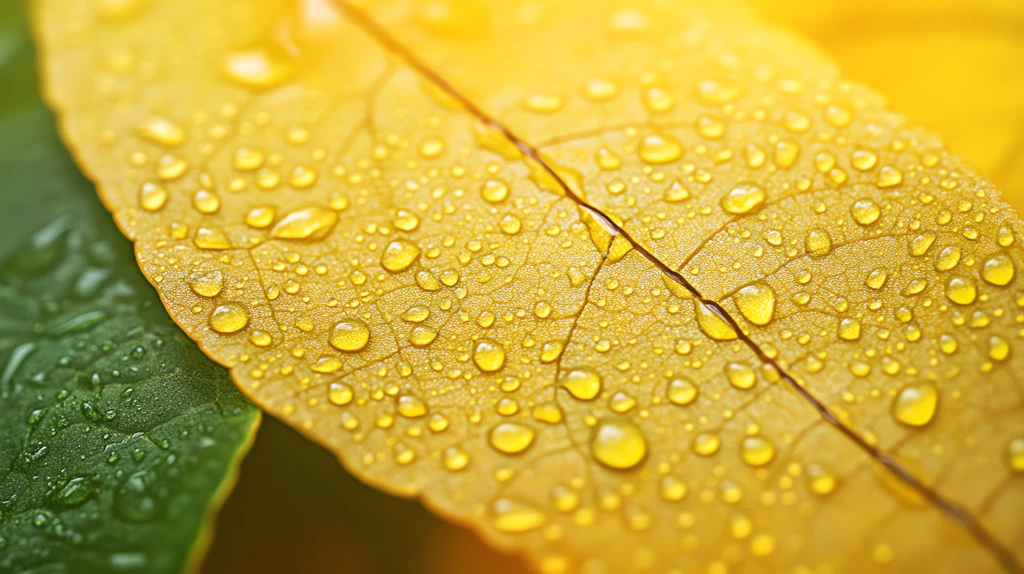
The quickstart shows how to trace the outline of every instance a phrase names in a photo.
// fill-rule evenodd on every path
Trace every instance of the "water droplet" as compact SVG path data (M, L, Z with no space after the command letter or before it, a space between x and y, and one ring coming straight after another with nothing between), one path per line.
M910 251L911 255L916 257L924 255L930 248L936 238L935 234L927 231L926 233L916 236L910 241Z
M443 452L443 461L445 468L451 471L458 471L463 469L468 465L470 458L468 452L457 446L449 446Z
M523 104L526 109L535 113L548 114L553 113L559 110L563 107L564 103L563 99L559 95L540 93L527 96L523 101Z
M1020 437L1011 440L1007 448L1007 459L1012 470L1017 473L1024 473L1024 437Z
M811 230L805 238L805 247L808 253L813 256L820 257L830 253L832 244L830 236L826 229L817 228Z
M156 212L163 208L168 198L168 194L165 188L159 184L149 183L144 183L139 190L139 204L142 209L151 212Z
M736 186L722 199L721 205L725 211L734 214L745 214L753 210L762 204L766 198L765 192L759 185L752 183L744 183Z
M764 466L771 462L774 458L776 453L776 449L773 443L769 440L763 437L757 436L752 436L744 439L742 443L741 454L742 460L747 464L754 467L759 467Z
M872 169L876 164L878 159L876 154L870 151L864 150L857 150L851 153L850 159L851 165L855 168L861 171L866 171Z
M508 197L509 191L508 185L499 180L494 180L493 179L485 182L481 188L481 196L487 201L493 203L497 203L502 201Z
M993 360L998 361L1002 361L1009 357L1011 349L1010 344L1005 338L995 335L989 338L989 357Z
M237 332L243 329L249 323L249 317L247 309L243 304L231 302L216 307L210 316L209 321L210 326L218 333L229 334Z
M262 90L278 86L288 79L293 73L292 63L282 49L274 48L258 48L250 50L236 52L228 55L224 63L224 72L229 78L242 85L257 90Z
M276 215L276 209L270 206L262 206L254 208L247 213L245 220L246 224L256 229L263 229L270 225L273 221Z
M203 189L196 192L193 196L193 205L198 212L205 214L211 214L217 212L220 208L220 197L214 192Z
M710 433L700 433L695 438L692 445L695 453L702 456L710 456L717 452L720 446L720 440L718 435Z
M937 388L932 383L921 383L907 386L899 394L893 403L892 412L896 420L908 426L919 427L926 425L932 420L936 411L939 397Z
M330 233L337 221L337 215L334 211L318 207L308 207L296 210L284 216L270 231L270 236L279 239L322 239Z
M731 385L739 389L748 389L754 386L756 382L756 373L750 366L744 363L728 363L725 367L725 373Z
M738 85L727 82L723 82L707 79L698 83L696 87L696 96L705 103L711 105L720 105L732 102L739 98L742 93L742 88Z
M560 384L565 388L576 398L582 400L591 400L597 397L600 393L602 386L601 379L599 375L594 369L586 367L580 367L571 370L562 377Z
M547 522L547 515L536 508L508 498L499 498L492 503L493 525L499 532L514 533L522 533L531 531L539 528Z
M594 456L597 461L611 468L623 470L635 467L643 460L647 452L647 443L640 429L632 422L623 418L602 419L595 429L590 445Z
M352 352L358 351L362 349L367 345L371 334L368 326L361 319L349 318L341 321L335 325L330 334L328 340L331 346L341 351Z
M961 256L961 248L953 246L943 249L936 258L935 267L937 271L946 271L952 269L959 263Z
M689 198L690 194L689 190L678 181L674 181L664 192L663 197L664 201L671 203L683 201Z
M414 231L419 225L419 217L414 213L405 209L397 209L393 218L393 223L396 228L403 231Z
M601 169L606 171L618 169L621 165L621 159L609 149L601 147L595 155L596 162Z
M532 444L535 437L535 431L527 426L516 423L502 423L495 426L491 431L489 436L490 444L495 448L503 453L512 454L520 453L525 450Z
M667 389L667 396L671 402L677 405L686 405L692 403L698 395L698 389L689 379L675 379L669 382Z
M685 483L679 479L671 475L667 475L662 477L659 483L659 493L664 500L675 502L681 500L686 496L688 489Z
M616 83L599 78L595 78L586 81L583 86L583 94L588 100L596 102L602 102L607 101L615 97L618 93L619 89Z
M950 280L945 291L947 298L960 305L969 305L975 300L977 292L974 282L970 279L957 277Z
M380 260L381 266L389 272L396 273L403 271L415 263L418 259L421 253L420 248L415 244L411 242L403 240L395 240L388 244L383 253Z
M201 249L218 250L230 249L232 246L223 229L216 227L200 227L196 232L194 239L195 245Z
M223 287L223 273L217 270L206 273L198 273L188 276L187 283L192 291L201 296L206 297L215 297L220 293Z
M435 137L430 137L422 141L419 148L419 152L420 156L426 159L436 158L444 152L445 148L445 144L442 139Z
M984 280L994 285L1000 286L1004 286L1010 283L1014 277L1015 273L1015 268L1012 259L1006 254L1000 253L993 256L986 260L982 269L982 276Z
M645 106L651 113L664 113L671 110L675 106L675 101L670 92L662 88L656 86L645 89L643 101Z
M838 481L835 475L828 469L820 464L812 463L807 466L807 475L810 480L809 486L811 491L816 495L823 496L830 494L835 490Z
M865 279L865 285L872 289L878 290L884 286L888 277L888 273L886 269L882 268L877 268L872 270Z
M738 335L731 325L708 307L699 301L695 299L694 304L695 314L697 318L698 324L703 332L709 337L715 340L721 341L725 341L737 339Z
M559 340L546 341L542 346L540 359L542 363L550 363L558 359L564 349L564 342Z
M872 201L864 199L856 202L852 205L850 212L854 220L859 224L865 226L873 224L879 218L881 211L878 205Z
M651 164L663 164L670 163L679 159L683 154L683 146L678 140L671 136L667 135L652 134L645 137L641 143L639 153L642 160Z
M328 392L328 399L333 405L342 406L349 404L352 400L354 395L352 388L347 384L339 382L334 382L329 385Z
M838 330L838 335L841 339L850 341L858 340L860 338L861 330L860 322L855 319L847 318L841 320Z
M902 172L898 169L890 166L884 166L879 172L876 181L876 185L881 188L892 187L901 184L903 177Z
M264 165L266 157L263 151L253 148L241 147L235 151L233 159L233 166L236 170L243 171L256 171Z
M408 338L409 342L418 347L425 347L432 343L437 338L437 331L431 327L423 326L418 326L412 330Z
M137 131L141 137L158 144L167 147L175 147L183 143L185 138L185 132L179 125L170 120L160 117L152 117L138 126Z
M774 289L766 283L759 282L740 289L733 297L735 303L743 316L752 323L756 325L766 325L771 322L774 314L776 295Z
M504 364L506 357L504 347L498 342L488 338L484 338L479 340L475 345L473 357L475 363L483 372L494 372L500 370Z
M412 395L403 395L398 398L397 407L398 413L404 417L409 418L415 418L423 416L427 413L427 405L419 398Z

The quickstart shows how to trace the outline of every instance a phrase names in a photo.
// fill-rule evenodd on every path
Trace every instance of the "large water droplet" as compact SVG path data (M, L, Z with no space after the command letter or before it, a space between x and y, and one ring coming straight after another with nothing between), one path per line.
M647 443L640 429L632 422L623 418L613 418L600 421L594 431L593 437L590 444L595 459L609 467L623 470L633 468L643 460L647 452Z
M329 336L329 342L331 346L341 351L352 352L358 351L364 348L367 344L370 338L370 331L366 323L358 319L353 318L343 320L336 324Z
M527 426L516 423L502 423L495 426L491 431L489 435L490 444L496 449L504 453L511 454L519 453L527 449L533 442L535 435L534 430Z
M602 387L601 379L599 375L594 369L586 367L573 368L561 378L560 384L565 388L576 398L582 400L591 400L599 395Z
M892 412L896 420L908 426L919 427L926 425L932 420L936 411L939 397L937 388L931 383L921 383L907 386L899 394L893 403Z
M217 333L228 334L237 332L241 330L248 324L249 318L248 312L244 304L232 302L216 307L210 316L209 321L210 325Z
M736 186L722 199L721 204L723 209L730 213L739 215L747 213L753 210L762 204L766 198L766 194L762 187L753 183L744 183Z

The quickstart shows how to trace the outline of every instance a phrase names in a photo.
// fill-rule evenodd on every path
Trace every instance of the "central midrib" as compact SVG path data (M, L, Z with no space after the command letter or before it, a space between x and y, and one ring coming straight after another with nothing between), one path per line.
M332 0L336 5L351 18L352 22L372 37L386 49L400 57L418 73L441 89L485 125L498 131L522 153L535 162L558 183L565 195L593 217L608 231L627 240L634 249L669 278L684 288L702 305L731 327L739 339L765 364L774 368L792 389L807 401L825 421L843 434L871 457L920 494L949 518L968 531L981 545L987 549L1006 571L1020 574L1024 572L1013 553L990 533L972 513L959 504L945 497L922 481L890 455L871 444L855 430L842 422L831 409L796 381L793 376L746 334L733 316L716 301L705 297L680 273L671 268L642 245L627 231L606 214L581 198L541 156L535 147L516 135L511 129L484 111L453 86L442 76L419 59L364 12L348 4L347 0Z

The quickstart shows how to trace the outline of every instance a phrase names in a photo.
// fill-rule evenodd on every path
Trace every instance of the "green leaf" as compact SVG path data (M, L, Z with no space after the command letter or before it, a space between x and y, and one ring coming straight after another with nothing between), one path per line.
M0 312L0 572L180 571L202 556L208 543L209 514L216 510L234 482L238 462L249 446L259 422L259 411L237 391L224 369L209 361L166 315L158 297L136 267L130 242L123 239L87 181L77 171L55 133L53 119L39 99L24 7L19 4L0 13L0 75L6 84L0 94Z

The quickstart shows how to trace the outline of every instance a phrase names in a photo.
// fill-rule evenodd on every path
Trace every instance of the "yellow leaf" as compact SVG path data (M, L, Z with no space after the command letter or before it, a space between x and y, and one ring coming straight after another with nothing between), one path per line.
M524 2L517 0L392 0L355 5L343 1L43 0L40 16L49 94L62 115L64 134L137 250L139 262L179 324L263 407L337 453L352 473L389 492L419 496L437 512L472 525L500 548L524 548L540 571L629 572L892 571L1020 570L1024 422L1020 406L1021 223L996 190L931 136L886 110L876 94L839 76L833 64L789 34L768 28L739 5L720 1Z

